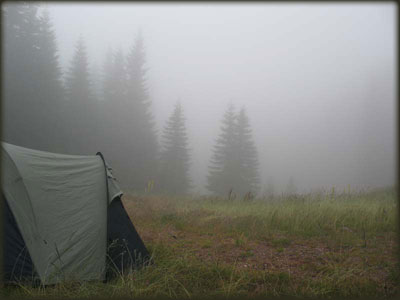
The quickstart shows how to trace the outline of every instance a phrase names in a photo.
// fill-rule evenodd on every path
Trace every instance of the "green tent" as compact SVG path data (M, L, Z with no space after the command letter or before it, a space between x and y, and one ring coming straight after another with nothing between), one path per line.
M1 165L1 183L4 212L4 281L34 280L44 284L52 284L65 280L104 280L109 278L107 265L111 265L120 273L143 263L148 257L148 252L126 213L121 200L122 193L101 154L90 156L64 155L29 149L2 142Z

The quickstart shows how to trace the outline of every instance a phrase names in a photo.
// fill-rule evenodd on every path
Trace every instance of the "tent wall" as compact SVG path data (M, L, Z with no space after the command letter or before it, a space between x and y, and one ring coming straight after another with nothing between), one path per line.
M1 196L3 203L4 236L3 243L3 280L6 282L10 282L19 283L27 280L34 281L40 281L34 267L30 254L23 239L11 210L2 193Z
M5 235L4 254L4 273L6 280L33 280L45 285L67 280L102 280L113 277L107 271L107 262L118 275L139 266L149 259L149 254L125 210L120 198L122 194L109 166L98 156L87 156L65 155L39 151L2 143L1 155L2 169L1 179L2 197L5 209L4 222Z
M108 264L109 268L107 274L107 280L118 274L124 274L132 268L137 268L149 261L149 253L131 221L124 207L120 198L118 197L109 205L108 218Z
M62 155L28 149L3 143L2 160L2 189L14 216L40 278L43 284L50 284L65 280L105 280L107 236L106 230L107 222L106 215L108 206L104 164L99 156L82 156Z
M109 207L109 213L108 224L109 228L108 235L108 243L107 262L109 267L107 271L106 279L109 280L117 275L129 272L130 268L137 268L149 261L150 256L142 240L138 234L124 208L120 198L116 198ZM24 282L31 282L35 285L40 284L40 279L36 271L27 248L18 227L14 217L5 198L2 196L4 207L4 255L3 259L4 265L4 281L17 283Z

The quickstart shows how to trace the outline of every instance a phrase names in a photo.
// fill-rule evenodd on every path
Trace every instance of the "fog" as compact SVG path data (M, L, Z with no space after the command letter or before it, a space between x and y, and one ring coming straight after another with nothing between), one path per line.
M127 54L140 30L144 40L147 66L147 85L158 132L160 133L175 104L179 100L185 114L191 157L190 173L197 193L206 193L205 183L213 145L220 131L221 120L230 102L238 109L244 106L248 114L260 163L261 190L272 182L277 193L283 191L291 178L299 191L304 192L319 189L360 189L393 185L396 178L396 79L395 4L356 3L352 4L253 3L249 4L229 3L223 4L201 3L118 3L48 3L40 6L49 11L56 35L61 68L65 72L72 58L77 40L81 37L85 40L92 72L101 69L108 49L121 49Z

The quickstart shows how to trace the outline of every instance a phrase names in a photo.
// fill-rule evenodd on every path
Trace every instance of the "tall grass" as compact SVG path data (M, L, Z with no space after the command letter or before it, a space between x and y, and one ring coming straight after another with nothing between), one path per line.
M261 198L250 202L241 200L229 201L225 198L210 197L196 198L182 198L155 197L147 201L141 201L135 200L139 206L136 210L143 210L154 222L164 224L169 223L180 229L200 231L214 230L216 228L226 232L238 232L253 237L262 237L274 232L282 231L286 234L304 237L322 237L340 232L354 233L360 235L374 235L397 231L397 206L395 190L390 190L374 191L368 193L346 194L335 195L329 194L313 194L290 197L280 197L270 200Z
M121 276L107 283L91 282L60 283L54 286L34 288L24 285L3 289L1 294L12 298L31 297L39 298L56 297L80 298L93 297L101 298L120 297L166 297L173 298L253 296L280 296L285 295L305 297L363 297L370 296L383 298L391 296L399 290L400 274L393 253L386 249L392 249L397 229L397 211L396 194L393 188L362 193L347 194L319 193L287 197L282 196L272 199L230 200L226 197L201 197L125 196L124 205L152 255L155 263L129 275ZM275 268L247 268L242 264L253 259L256 265L264 262L262 256L255 258L252 247L258 248L272 252L271 264L277 263ZM287 265L288 254L296 256L293 262L300 261L295 267ZM220 241L229 239L234 242L226 246L217 246ZM210 259L205 260L198 254L210 252ZM225 260L223 255L231 255L233 260ZM326 250L319 253L314 245ZM219 253L221 249L226 250L226 254Z

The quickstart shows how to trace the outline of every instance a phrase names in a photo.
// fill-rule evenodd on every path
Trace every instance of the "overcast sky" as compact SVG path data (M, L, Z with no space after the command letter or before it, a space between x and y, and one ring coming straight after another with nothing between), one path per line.
M126 54L133 44L136 33L141 30L144 36L148 66L148 84L158 129L162 128L176 101L180 100L186 115L192 153L192 176L199 192L203 192L212 146L219 132L220 122L229 101L239 108L245 106L249 115L259 155L263 187L269 181L273 182L277 190L283 190L291 176L300 192L318 188L345 187L361 188L390 185L395 181L396 128L395 79L396 54L395 32L396 12L395 5L390 3L318 4L286 3L241 3L165 3L70 3L46 4L54 23L62 67L66 68L71 60L75 44L80 35L85 38L93 70L100 70L108 47L122 48Z

